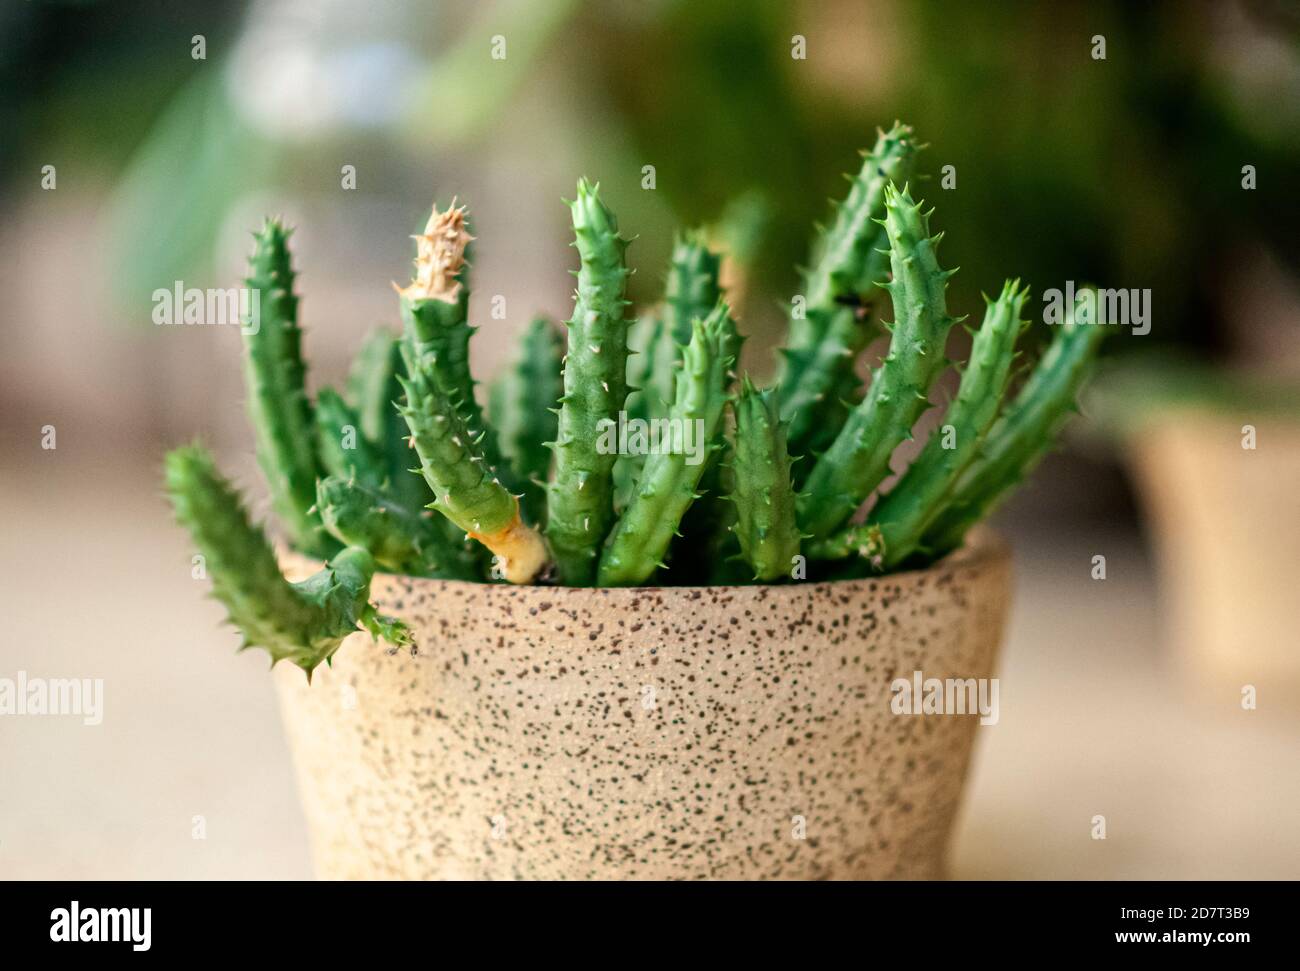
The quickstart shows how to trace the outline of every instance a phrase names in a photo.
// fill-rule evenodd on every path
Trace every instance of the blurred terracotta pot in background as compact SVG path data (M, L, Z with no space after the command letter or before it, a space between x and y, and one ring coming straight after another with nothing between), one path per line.
M1281 700L1300 687L1300 594L1295 587L1300 576L1300 422L1274 418L1254 419L1254 448L1246 448L1252 419L1183 407L1149 418L1129 441L1129 450L1154 533L1161 588L1171 641L1184 668L1200 685L1216 693L1238 694L1247 683Z
M300 670L280 665L276 678L311 836L316 871L323 878L640 878L931 878L943 875L945 850L968 766L978 715L895 714L890 705L895 678L991 678L1009 602L1010 555L986 533L973 546L929 569L868 580L766 587L575 589L476 584L378 575L372 590L381 609L401 615L413 627L416 649L395 651L355 634L308 686ZM308 573L316 564L289 557L289 566Z

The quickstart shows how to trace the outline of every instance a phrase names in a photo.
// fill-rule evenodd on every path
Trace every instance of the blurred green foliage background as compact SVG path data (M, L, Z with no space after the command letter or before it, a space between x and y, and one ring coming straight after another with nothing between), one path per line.
M756 0L485 0L481 3L105 2L8 3L0 16L0 120L10 136L0 147L8 207L36 191L40 164L58 157L62 179L81 178L88 169L104 180L114 286L127 307L159 280L183 279L211 261L223 223L249 195L268 200L336 191L339 146L364 174L357 192L387 199L417 225L430 193L474 186L474 169L504 165L550 204L582 173L601 179L628 232L637 234L635 297L653 299L674 227L720 219L735 198L761 199L766 217L752 276L751 330L777 327L814 221L878 126L903 118L931 145L920 166L932 179L920 190L938 209L934 225L947 231L945 259L963 269L953 282L952 306L969 311L1006 276L1024 276L1038 294L1069 279L1152 289L1157 316L1152 341L1174 341L1217 352L1231 346L1232 276L1245 258L1295 274L1300 175L1300 8L1289 2L1186 3L879 2ZM537 244L563 243L562 208L551 204L554 218ZM954 165L957 187L945 190L934 176ZM640 187L645 164L656 166L656 191ZM509 42L504 61L489 56L496 35ZM1257 189L1242 189L1244 164L1257 170ZM205 36L206 60L191 57L195 34ZM796 34L806 40L806 59L791 57ZM1097 35L1105 39L1105 59L1094 58Z

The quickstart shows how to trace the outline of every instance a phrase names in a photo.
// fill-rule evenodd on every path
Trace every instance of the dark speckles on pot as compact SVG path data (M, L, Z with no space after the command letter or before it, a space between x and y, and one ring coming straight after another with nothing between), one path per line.
M920 669L928 678L990 676L1008 596L1008 560L1000 546L988 545L926 571L873 580L771 587L593 590L478 585L378 575L374 591L381 608L398 611L414 630L419 653L391 652L355 634L309 687L283 665L276 673L321 877L438 878L873 878L937 876L977 723L970 717L893 715L889 706L891 681Z

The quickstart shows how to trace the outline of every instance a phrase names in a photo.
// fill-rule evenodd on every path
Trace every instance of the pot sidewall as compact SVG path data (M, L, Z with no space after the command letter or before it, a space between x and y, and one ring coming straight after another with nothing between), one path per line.
M1219 697L1236 697L1247 683L1278 698L1292 697L1300 685L1300 653L1295 650L1296 631L1300 624L1300 603L1294 596L1295 578L1300 571L1300 426L1292 421L1260 425L1260 448L1252 450L1242 448L1242 420L1190 410L1172 413L1150 423L1128 449L1154 536L1166 626L1178 666L1197 690Z
M990 537L926 570L868 580L781 586L593 590L461 583L377 575L371 591L380 608L408 621L415 651L397 650L355 633L308 685L301 671L280 664L275 674L319 875L325 878L577 879L932 878L940 876L979 715L894 713L894 679L991 679L1009 602L1010 562L1004 545ZM286 553L285 567L301 576L316 564Z

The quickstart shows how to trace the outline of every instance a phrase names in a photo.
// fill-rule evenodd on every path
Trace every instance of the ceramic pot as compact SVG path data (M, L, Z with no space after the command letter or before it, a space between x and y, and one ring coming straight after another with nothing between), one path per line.
M1300 651L1296 650L1300 605L1295 588L1300 572L1300 423L1258 416L1238 418L1195 409L1170 411L1145 423L1129 442L1129 453L1154 537L1168 638L1181 667L1196 685L1220 699L1235 699L1248 684L1280 704L1300 692ZM1255 449L1243 448L1243 425L1256 424Z
M281 664L275 674L320 878L583 879L934 878L943 875L945 850L967 770L979 715L897 713L895 678L991 678L1009 603L1010 557L1001 542L989 534L930 569L859 581L708 588L577 589L479 584L377 575L371 592L382 610L402 616L414 631L415 649L399 651L354 634L309 686L300 670ZM318 565L290 555L290 574L307 575Z

